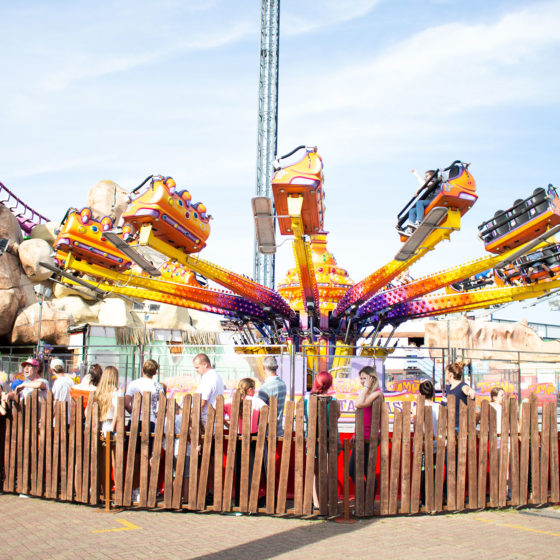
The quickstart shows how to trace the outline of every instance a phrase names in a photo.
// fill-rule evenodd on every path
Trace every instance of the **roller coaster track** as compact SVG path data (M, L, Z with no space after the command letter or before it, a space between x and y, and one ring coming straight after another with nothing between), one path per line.
M27 205L19 198L10 191L5 185L0 182L0 203L10 210L12 214L16 217L24 233L28 235L35 226L49 221L49 219L37 212Z

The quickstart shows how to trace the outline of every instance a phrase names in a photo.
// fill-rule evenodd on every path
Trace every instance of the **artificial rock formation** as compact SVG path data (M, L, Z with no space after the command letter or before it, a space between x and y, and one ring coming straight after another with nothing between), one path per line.
M119 219L121 215L128 203L128 192L113 181L107 180L101 180L94 186L89 191L86 204L92 211L93 216L98 219L107 216L112 217L115 222Z
M46 280L52 275L52 271L40 265L41 262L46 262L54 266L54 252L51 246L45 241L41 239L29 239L24 241L19 245L18 254L21 264L26 275L32 282L38 283Z
M9 335L19 310L35 302L36 298L31 281L26 276L17 255L17 249L23 238L21 229L17 220L5 206L0 205L0 237L10 240L13 248L0 256L0 336Z
M509 324L475 320L470 320L464 317L456 319L426 322L425 327L425 346L429 348L461 348L469 350L468 356L474 359L516 360L519 352L531 352L536 354L531 356L531 360L544 361L554 361L557 357L545 353L560 353L560 341L544 341L525 321ZM439 350L431 353L434 358L442 356Z
M39 327L39 315L41 315L40 328L40 334L41 340L53 344L69 344L69 336L66 331L72 322L72 318L51 301L45 301L41 304L38 302L27 307L21 311L18 315L12 330L11 337L12 344L36 344Z

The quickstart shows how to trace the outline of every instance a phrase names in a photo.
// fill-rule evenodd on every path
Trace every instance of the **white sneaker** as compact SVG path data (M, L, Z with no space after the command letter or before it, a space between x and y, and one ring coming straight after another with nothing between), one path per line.
M132 503L139 503L140 499L139 492L139 488L135 488L132 493Z

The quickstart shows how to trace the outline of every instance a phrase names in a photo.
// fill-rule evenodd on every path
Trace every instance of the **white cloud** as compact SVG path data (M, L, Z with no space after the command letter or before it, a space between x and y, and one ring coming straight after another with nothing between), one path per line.
M548 48L560 45L560 35L556 32L560 21L560 4L554 3L535 6L509 14L492 24L451 23L427 29L379 53L371 61L364 57L348 68L344 68L317 82L310 81L307 103L289 104L291 116L313 113L336 112L343 110L382 107L383 112L399 106L401 113L423 113L436 109L440 112L447 110L455 112L472 107L522 99L536 101L556 97L556 93L543 86L543 82L558 84L558 73L549 71L535 82L535 75L544 70L541 55Z
M281 13L281 33L287 35L298 35L317 31L322 28L363 17L379 4L380 0L299 0L295 6L288 4L285 14Z

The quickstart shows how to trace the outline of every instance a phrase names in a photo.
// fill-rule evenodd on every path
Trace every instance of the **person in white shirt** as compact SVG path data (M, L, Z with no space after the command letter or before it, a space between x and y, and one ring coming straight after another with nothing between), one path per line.
M217 372L212 367L209 357L205 353L200 353L194 357L193 364L195 371L201 376L201 380L196 390L197 393L201 394L201 417L203 425L205 427L207 417L208 405L215 407L217 396L224 394L224 385L223 381ZM208 484L208 490L206 496L206 502L210 504L213 500L213 477L209 477ZM214 468L214 447L212 449L209 472L213 472Z
M142 366L143 376L132 381L128 386L125 397L125 407L128 412L132 413L133 398L136 393L143 394L145 391L151 393L150 420L150 432L155 429L156 416L158 403L159 395L164 389L162 385L154 378L159 368L158 363L152 359L147 359ZM140 418L142 421L142 412Z
M193 364L195 371L202 377L196 391L201 394L201 417L204 425L206 422L207 412L209 403L215 408L217 396L224 394L224 384L222 379L218 373L212 367L209 357L202 353L195 356L193 360Z
M52 387L53 398L55 401L70 402L71 399L70 390L74 383L72 375L65 373L64 363L60 358L56 358L50 361L50 367L55 377Z
M155 430L156 416L158 404L159 396L161 392L165 392L164 387L154 378L159 368L158 364L154 359L149 359L144 362L142 367L143 377L133 380L128 386L125 396L125 409L132 414L133 398L136 393L142 394L148 391L151 395L150 402L150 415L149 419L150 433L153 434ZM140 451L141 445L140 438L138 438L135 459L132 501L137 502L139 498L140 458ZM151 455L153 443L153 437L149 437L149 454ZM140 419L143 423L142 411L140 411Z

